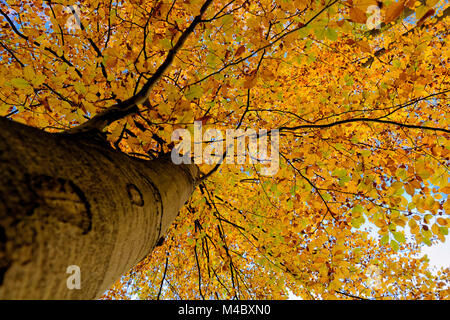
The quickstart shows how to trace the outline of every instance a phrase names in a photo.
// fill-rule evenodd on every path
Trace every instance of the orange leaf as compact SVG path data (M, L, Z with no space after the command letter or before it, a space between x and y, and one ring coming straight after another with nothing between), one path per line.
M243 85L245 89L249 89L255 86L256 82L256 76L246 76L245 78L244 85Z
M405 189L408 194L412 196L415 194L415 190L413 186L411 184L407 183L406 185L405 183Z
M368 7L373 6L371 5L379 6L378 1L376 0L355 0L353 3L353 7L357 8L364 12L367 12Z

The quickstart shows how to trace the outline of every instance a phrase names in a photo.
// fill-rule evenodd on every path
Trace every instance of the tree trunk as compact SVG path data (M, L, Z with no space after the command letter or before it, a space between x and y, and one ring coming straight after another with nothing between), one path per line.
M198 172L196 165L174 165L169 158L146 161L130 157L113 149L100 140L88 135L68 135L47 133L0 117L0 299L90 299L97 298L125 273L153 250L193 191ZM68 278L75 274L69 273L67 268L73 265L78 266L81 273L80 289L68 289Z

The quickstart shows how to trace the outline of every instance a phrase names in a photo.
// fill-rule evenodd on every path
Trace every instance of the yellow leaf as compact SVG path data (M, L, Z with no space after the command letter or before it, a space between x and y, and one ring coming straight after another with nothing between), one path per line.
M415 220L414 219L410 219L408 222L408 224L410 228L412 233L417 233L419 231L419 227Z
M368 7L373 5L378 6L377 0L357 0L353 1L353 7L357 8L364 12L366 12Z
M23 74L25 79L29 81L32 81L34 79L35 75L33 68L30 66L25 66L27 67L23 68Z
M76 82L74 85L74 87L75 91L79 94L84 94L86 93L86 89L84 85L80 82Z
M44 83L47 77L45 75L39 74L35 74L33 78L32 80L31 78L31 82L33 86L37 87Z
M170 115L171 111L171 107L166 103L162 103L158 105L158 111L163 115Z
M438 225L435 223L434 223L431 228L432 232L436 235L440 234L440 230Z

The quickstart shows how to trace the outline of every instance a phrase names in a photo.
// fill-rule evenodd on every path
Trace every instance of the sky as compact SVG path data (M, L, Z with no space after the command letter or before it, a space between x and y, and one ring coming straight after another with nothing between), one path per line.
M430 260L430 265L438 267L450 268L450 242L447 237L445 244L441 242L431 247L426 246L422 249L422 253L427 255Z

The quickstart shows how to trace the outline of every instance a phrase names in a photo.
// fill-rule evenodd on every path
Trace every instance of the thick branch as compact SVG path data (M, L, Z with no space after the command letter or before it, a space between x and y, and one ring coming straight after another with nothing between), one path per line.
M390 120L375 119L369 118L351 118L353 119L348 119L337 121L332 123L324 124L314 124L302 125L290 127L280 127L279 130L282 131L293 131L301 129L327 128L343 124L355 122L374 122L395 125L402 127L416 129L429 130L434 131L438 131L448 133L450 133L449 129L433 127L411 124L398 122Z

